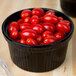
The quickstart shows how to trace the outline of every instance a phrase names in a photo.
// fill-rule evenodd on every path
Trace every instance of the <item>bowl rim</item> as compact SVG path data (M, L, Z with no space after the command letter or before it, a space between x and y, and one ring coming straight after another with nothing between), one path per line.
M10 18L10 16L14 15L15 14L24 10L29 9L31 10L35 8L25 8L27 9L23 9L13 13L6 18L2 24L2 32L7 39L11 42L15 44L17 44L21 46L29 47L38 48L44 47L57 45L67 40L72 34L74 30L74 25L71 19L65 14L57 10L48 8L43 8L41 9L48 10L52 10L56 12L60 13L66 17L68 18L68 19L71 23L71 30L65 38L54 43L45 45L28 45L19 43L11 39L4 30L4 26L6 22L6 20Z

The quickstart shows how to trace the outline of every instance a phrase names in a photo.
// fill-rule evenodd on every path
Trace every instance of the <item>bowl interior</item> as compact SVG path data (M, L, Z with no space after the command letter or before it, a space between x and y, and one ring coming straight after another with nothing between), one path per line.
M64 14L56 10L53 9L41 8L44 9L45 12L49 10L53 10L55 13L57 17L63 17L64 20L69 20L71 23L71 29L70 33L68 33L66 37L63 39L59 41L52 44L44 45L34 45L36 46L31 45L27 45L21 44L17 42L16 42L9 37L8 29L8 25L13 21L16 21L21 18L20 15L23 10L21 10L17 12L14 13L6 18L2 25L2 31L6 38L10 41L14 43L22 46L33 47L42 47L49 46L56 45L64 41L69 38L72 34L74 29L74 25L70 18ZM34 8L29 8L31 10Z

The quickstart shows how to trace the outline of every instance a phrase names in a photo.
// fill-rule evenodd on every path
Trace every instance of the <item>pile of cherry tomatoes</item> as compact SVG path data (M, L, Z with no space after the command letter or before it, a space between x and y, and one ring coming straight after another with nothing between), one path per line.
M21 14L21 18L19 20L11 22L8 27L9 35L9 37L16 41L17 42L28 45L42 45L51 44L63 39L63 38L67 36L65 35L69 33L71 29L70 25L71 25L70 21L66 20L65 21L62 17L58 17L56 16L54 11L50 10L49 10L45 12L44 11L43 9L39 8L34 8L32 11L28 9L22 11Z

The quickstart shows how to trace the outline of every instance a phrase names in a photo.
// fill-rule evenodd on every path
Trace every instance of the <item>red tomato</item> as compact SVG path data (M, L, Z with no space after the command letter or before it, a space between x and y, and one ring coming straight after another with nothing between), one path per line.
M24 44L31 45L36 45L40 44L38 45L43 45L55 43L55 42L63 39L63 37L64 39L66 35L65 34L69 33L71 30L71 26L70 28L71 22L68 20L64 20L63 17L58 17L56 16L54 11L51 10L47 11L44 13L44 10L40 8L36 8L32 10L32 11L28 9L27 10L23 10L21 13L21 18L19 20L11 22L8 27L9 37L16 41L17 42Z
M26 17L24 20L25 23L30 23L30 17Z
M58 17L59 22L64 20L62 17Z
M71 29L70 26L66 25L65 23L59 22L56 26L57 31L64 32L65 33L69 33Z
M50 22L55 24L58 23L58 17L54 15L44 15L43 17L43 21L46 22Z
M20 30L22 31L26 29L30 29L31 28L31 24L29 23L24 23L20 25Z
M42 36L40 35L38 35L36 39L36 40L38 43L42 42Z
M56 38L53 36L48 36L50 37L45 37L43 42L45 43L43 44L51 44L56 42Z
M10 38L15 39L17 39L19 35L19 32L14 30L14 32L13 30L10 34Z
M43 23L41 24L44 28L44 30L51 31L51 32L55 32L56 29L54 24L50 23Z
M23 19L20 19L16 22L20 25L24 22Z
M25 10L21 12L21 16L22 18L29 17L33 14L32 13L31 10Z
M43 27L39 24L34 24L33 26L32 24L32 29L38 33L39 34L43 32Z
M53 33L49 31L45 31L42 35L43 38L51 36L53 36Z
M15 30L18 31L19 30L19 26L17 22L14 21L10 23L8 27L8 29L9 33Z
M39 17L35 15L33 15L30 20L31 22L31 24L38 24L39 22Z
M40 17L43 15L44 15L44 10L40 8L36 8L32 10L32 15L36 15Z
M37 33L33 30L31 29L27 29L21 32L21 37L25 39L30 38L36 39L35 38L37 37Z
M37 41L31 38L27 38L29 39L26 39L26 44L29 45L38 45Z
M57 42L59 40L62 40L65 36L66 35L62 32L56 32L54 36L57 38Z
M23 44L26 44L26 40L22 38L21 38L19 42Z
M70 21L66 20L64 20L60 22L64 23L69 26L71 25Z
M46 12L45 15L55 15L55 12L51 10L50 10Z

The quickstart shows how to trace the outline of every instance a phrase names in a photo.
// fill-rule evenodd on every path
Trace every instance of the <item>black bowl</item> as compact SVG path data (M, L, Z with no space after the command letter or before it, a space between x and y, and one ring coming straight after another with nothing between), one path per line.
M74 25L70 18L64 14L56 10L44 8L41 9L44 9L45 12L49 10L52 10L57 14L55 15L59 17L60 16L64 18L65 20L69 20L71 23L71 30L69 34L67 34L67 35L64 39L52 44L44 45L34 45L36 46L30 45L26 45L18 43L11 39L8 34L8 27L9 23L13 21L17 21L20 17L20 15L22 11L23 10L14 13L6 18L7 19L3 22L2 27L2 31L5 38L8 43L11 57L13 62L19 67L25 70L35 72L43 72L52 70L56 68L62 64L66 56L67 49L69 40L71 39L74 28ZM30 8L31 11L33 8Z

